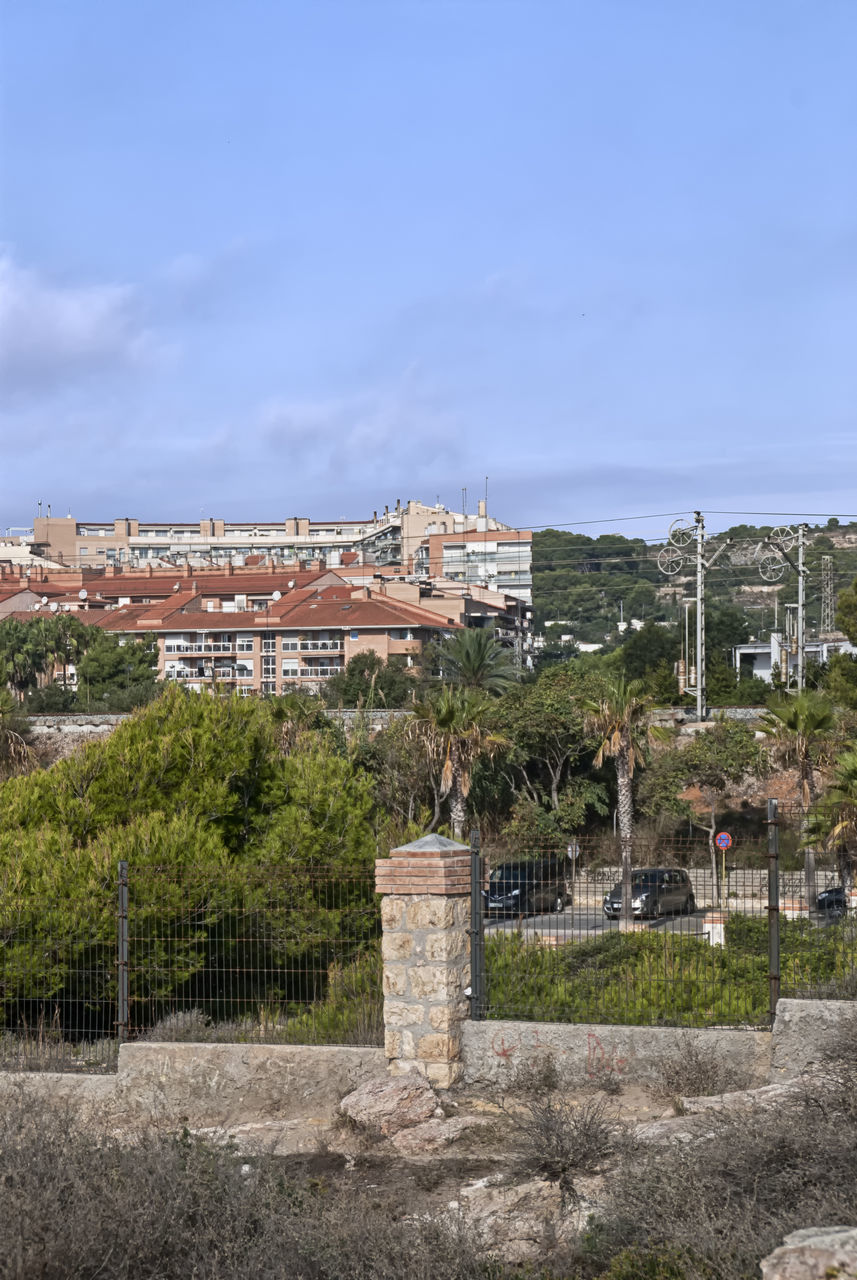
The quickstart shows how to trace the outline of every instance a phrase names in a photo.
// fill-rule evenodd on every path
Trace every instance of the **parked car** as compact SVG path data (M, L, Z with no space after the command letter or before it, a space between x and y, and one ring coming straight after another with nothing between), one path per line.
M488 889L483 892L486 913L509 914L531 914L550 911L558 912L563 911L567 897L565 864L560 859L543 859L535 861L522 861L503 864L490 873Z
M847 914L848 906L844 887L840 885L821 892L817 895L817 909L819 913L829 919L837 919Z
M657 917L668 913L679 912L690 914L696 910L693 889L687 870L666 868L645 868L633 870L631 880L632 912L635 917ZM605 896L603 903L603 914L612 920L621 916L622 892L621 880Z

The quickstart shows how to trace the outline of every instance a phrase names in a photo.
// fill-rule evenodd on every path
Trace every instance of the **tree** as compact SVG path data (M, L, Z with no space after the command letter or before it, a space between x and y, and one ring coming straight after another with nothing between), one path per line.
M623 674L607 683L600 697L586 701L586 728L599 740L594 763L599 768L609 757L615 769L618 795L618 817L622 858L622 908L619 929L628 930L632 924L631 879L633 833L633 778L637 761L645 752L647 741L647 718L651 700L640 681L627 681Z
M393 657L386 662L374 650L367 650L355 655L348 663L343 672L332 677L325 683L323 695L327 706L360 707L368 710L378 706L393 708L403 708L413 701L416 688L415 678L407 672L402 658Z
M32 760L32 753L27 740L28 736L27 722L12 694L6 689L0 687L0 779L27 769Z
M479 758L492 755L506 744L506 740L487 728L490 704L484 693L464 687L443 685L441 689L416 706L411 731L435 767L440 766L439 801L449 797L450 820L454 839L462 840L464 836L467 804L474 764Z
M806 829L806 842L813 846L820 843L824 849L836 851L841 881L847 893L853 889L855 870L857 866L857 751L852 750L844 753L836 763L832 785L809 814Z
M798 767L798 798L801 815L801 834L804 847L807 897L810 910L815 908L817 900L815 853L806 843L807 815L816 798L814 767L836 724L834 712L829 702L813 690L805 690L799 694L771 701L759 728L770 738L773 758L783 765Z
M549 667L533 681L512 688L497 703L491 717L492 724L511 742L506 764L513 790L539 805L547 804L552 811L559 810L562 787L575 763L582 758L588 747L584 706L585 698L593 696L598 686L594 678L581 673L574 662L559 666Z
M77 672L81 697L89 708L94 704L105 709L128 710L154 697L157 691L157 639L149 633L138 640L121 637L114 633L91 628L85 642L85 651L77 663Z
M715 840L717 825L716 812L720 799L729 786L740 782L745 776L762 773L764 766L763 754L752 730L745 725L722 719L696 735L683 746L655 754L647 769L640 788L639 800L642 810L653 817L668 814L676 818L687 818L707 833L716 905L722 905L722 893ZM700 815L682 793L692 786L698 787L710 816L710 822L700 822Z
M492 629L464 629L457 632L439 646L436 652L443 679L453 684L494 694L501 694L518 680L519 673L509 650L498 642Z

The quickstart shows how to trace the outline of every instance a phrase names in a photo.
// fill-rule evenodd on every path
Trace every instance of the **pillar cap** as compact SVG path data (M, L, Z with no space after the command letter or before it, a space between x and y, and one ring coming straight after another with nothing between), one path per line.
M469 846L436 834L429 834L407 844L391 850L391 857L400 854L408 855L414 853L461 853L470 852Z

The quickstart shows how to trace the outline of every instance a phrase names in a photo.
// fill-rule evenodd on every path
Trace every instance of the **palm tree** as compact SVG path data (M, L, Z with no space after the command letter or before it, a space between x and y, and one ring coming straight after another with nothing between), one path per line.
M24 771L30 764L33 758L31 750L27 742L27 721L22 715L19 705L8 689L0 688L0 778Z
M410 731L425 751L430 770L436 778L434 827L439 817L440 801L449 798L450 820L454 839L464 840L467 800L470 790L473 767L479 758L495 754L507 741L485 727L490 708L489 700L480 691L458 686L442 686L439 692L416 705Z
M796 765L798 771L801 836L804 845L806 890L809 909L813 910L817 903L817 891L815 851L806 844L807 832L807 816L816 799L814 772L814 756L835 727L835 715L830 703L815 691L807 690L793 696L772 701L759 727L772 739L772 756L784 766Z
M508 649L498 642L492 629L462 629L442 644L438 651L438 659L444 679L453 684L494 694L501 694L518 680L519 672Z
M650 732L647 728L647 717L652 698L644 692L644 683L638 680L627 681L624 674L606 684L600 699L585 702L585 726L599 741L594 763L599 768L608 757L612 760L616 775L618 796L618 815L622 860L622 905L619 929L628 930L632 924L631 879L633 833L633 803L632 782L636 764L644 753Z
M847 893L853 889L855 868L857 864L857 750L844 752L837 762L831 787L808 815L806 825L806 840L814 845L819 842L826 850L836 850L841 881Z

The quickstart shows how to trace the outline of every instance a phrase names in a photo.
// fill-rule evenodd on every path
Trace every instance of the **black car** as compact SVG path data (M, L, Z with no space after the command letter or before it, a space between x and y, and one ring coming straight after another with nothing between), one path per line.
M537 861L523 861L503 864L490 873L488 890L482 891L486 913L517 914L530 914L549 911L559 912L563 910L567 896L564 862L557 859L544 859Z
M818 912L829 919L837 919L847 914L848 904L844 887L840 885L821 892L817 895L817 908Z
M631 883L632 913L635 918L655 917L674 912L693 913L696 907L692 885L687 871L673 868L643 868L632 872ZM604 915L613 920L621 915L622 895L622 883L620 880L604 898L603 907Z

